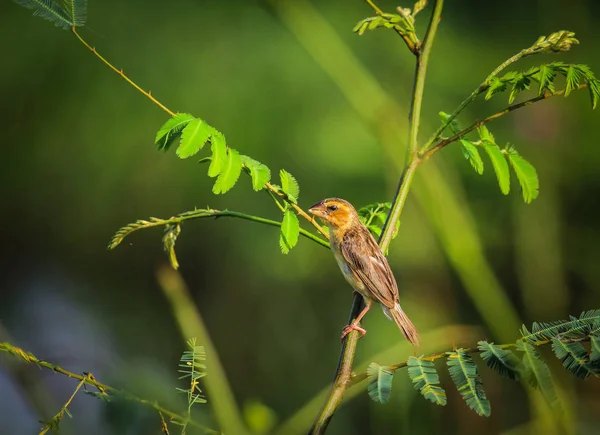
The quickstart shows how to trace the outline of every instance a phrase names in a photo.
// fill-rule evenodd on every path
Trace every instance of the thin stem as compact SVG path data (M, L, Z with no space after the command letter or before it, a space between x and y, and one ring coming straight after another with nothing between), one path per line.
M490 80L498 75L503 70L512 64L524 57L533 54L531 48L522 50L505 61L501 64L493 71L486 78L465 100L463 100L450 116L438 129L421 149L425 151L435 142L439 139L442 133L460 113L482 93L488 89Z
M92 386L98 389L100 393L105 394L108 392L128 400L134 401L151 408L178 421L182 422L186 420L186 417L178 414L160 406L156 401L152 401L140 398L122 390L117 389L101 382L97 381L91 373L84 375L80 375L64 369L58 365L39 359L33 354L11 344L6 342L0 342L0 351L8 353L28 363L32 363L40 367L48 369L71 378L84 382L84 384ZM189 424L204 431L209 434L218 434L220 433L191 420Z
M556 96L563 95L565 91L561 90L553 93L554 94L546 93L543 94L520 103L514 104L502 110L474 123L450 137L442 140L437 143L429 149L423 148L419 155L422 160L427 160L434 154L446 146L460 139L477 128L489 122L499 118L513 111L533 104L540 101ZM583 84L578 87L577 90L587 88L588 84Z
M119 75L138 91L144 95L164 111L168 113L169 115L174 116L175 112L172 111L165 106L152 96L150 91L145 91L128 77L125 74L122 69L118 69L102 56L98 53L96 49L88 44L78 33L74 25L71 29L72 32L86 48L87 48L99 59L106 65Z
M66 403L62 406L60 410L48 424L40 431L39 435L45 435L48 431L52 429L53 423L59 424L67 410L74 398L81 388L86 382L90 377L91 375L88 373L78 384L74 391Z
M417 151L417 137L420 118L425 76L432 45L437 29L443 6L443 0L435 0L433 10L423 43L417 56L416 74L409 120L409 161L401 177L391 210L388 216L379 241L382 250L386 252L393 235L394 223L398 220L406 199L415 172L420 162ZM341 401L350 380L359 335L356 330L347 335L343 343L331 390L309 433L314 434L323 434ZM350 323L357 317L363 303L362 297L357 294L354 298L353 304L350 314Z
M184 212L167 219L151 218L148 220L139 220L120 229L113 237L109 245L109 249L113 249L121 243L125 237L134 232L142 229L175 224L179 224L185 221L202 218L208 218L231 217L243 219L268 225L280 227L281 222L239 212L224 210L202 209ZM300 234L324 247L329 248L329 243L304 229L300 228Z

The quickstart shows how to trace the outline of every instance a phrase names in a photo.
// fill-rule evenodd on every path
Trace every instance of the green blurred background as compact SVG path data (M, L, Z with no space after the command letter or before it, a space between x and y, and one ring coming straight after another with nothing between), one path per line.
M177 363L185 344L155 274L166 262L159 229L136 232L114 251L105 249L111 236L120 227L139 218L164 217L206 205L281 219L267 194L253 192L245 178L228 194L214 197L205 166L156 151L152 138L168 116L102 64L68 32L59 30L12 2L0 2L2 126L4 147L0 177L4 258L0 284L0 341L10 341L74 372L92 372L99 379L177 408L184 403L175 393ZM350 31L355 23L373 12L362 1L138 1L90 0L84 39L172 110L198 115L225 133L230 145L266 164L276 173L282 167L294 174L301 185L300 205L306 208L323 197L341 196L358 206L392 198L404 155L406 120L414 61L393 31L376 30L360 37ZM539 171L541 194L530 206L523 203L515 179L509 197L501 195L488 160L482 177L473 172L455 144L436 155L418 174L390 252L390 262L398 280L403 306L422 332L433 339L416 354L474 345L478 339L514 342L521 322L558 320L600 306L600 234L597 230L600 154L597 144L598 117L585 90L565 99L557 97L517 112L489 125L500 145L510 141ZM204 319L241 409L261 434L290 417L331 380L339 351L339 335L353 299L329 251L305 239L287 256L280 253L276 228L225 219L185 222L177 247L182 274ZM497 65L541 36L564 28L575 32L582 44L559 56L539 56L517 65L519 69L554 60L583 63L600 72L599 5L592 1L527 1L482 2L448 0L431 58L425 93L421 141L436 129L439 110L452 111ZM438 368L449 397L444 409L425 401L413 390L404 371L396 376L390 404L373 404L364 390L341 407L330 425L330 434L455 433L539 433L541 412L518 383L510 384L482 366L485 389L492 406L492 418L480 418L465 406L440 362ZM2 356L0 370L0 433L37 434L40 419L54 415L76 386L68 378L15 365ZM158 416L135 405L113 406L79 395L71 408L74 419L63 422L63 433L116 434L161 433ZM599 381L575 381L551 354L545 353L561 392L572 433L593 433L600 414ZM394 325L375 309L364 321L369 333L358 345L357 363L397 363L412 354ZM460 117L464 125L506 107L506 94L487 102L478 101ZM217 428L208 405L200 406L198 420ZM380 7L392 12L397 3L382 0ZM429 9L418 19L422 35ZM545 420L547 432L562 431ZM374 355L393 347L381 361Z

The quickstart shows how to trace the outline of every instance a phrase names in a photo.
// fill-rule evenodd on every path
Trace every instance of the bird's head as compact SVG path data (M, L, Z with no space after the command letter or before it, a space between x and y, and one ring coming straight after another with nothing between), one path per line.
M329 198L321 201L312 206L308 211L313 215L322 219L331 227L334 229L342 229L352 225L359 220L358 214L354 207L347 201L337 198Z

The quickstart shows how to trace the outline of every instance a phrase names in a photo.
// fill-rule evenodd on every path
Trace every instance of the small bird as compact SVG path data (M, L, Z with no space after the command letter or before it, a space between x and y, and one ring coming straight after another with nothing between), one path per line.
M415 345L419 345L418 331L403 311L400 305L397 284L386 258L370 232L360 220L357 211L349 202L338 198L329 198L321 201L312 206L309 210L311 214L322 219L328 225L330 245L336 260L345 278L356 292L362 295L365 303L365 307L353 323L345 327L342 333L342 339L353 330L358 330L364 336L367 331L358 325L368 311L374 301L381 303L384 314L396 323L408 341Z

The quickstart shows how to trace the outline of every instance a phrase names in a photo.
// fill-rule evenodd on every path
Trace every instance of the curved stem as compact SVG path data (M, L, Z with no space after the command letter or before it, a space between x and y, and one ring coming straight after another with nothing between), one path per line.
M97 388L101 394L105 394L109 392L129 400L134 401L149 407L161 413L179 421L187 421L186 417L178 414L162 407L157 402L139 398L131 394L97 381L91 373L82 375L66 370L59 366L43 360L38 359L35 355L11 344L6 342L0 342L0 351L8 353L28 363L32 363L40 367L48 369L73 379L76 379L85 384ZM219 432L201 425L193 420L189 420L188 424L202 430L206 433L213 434L219 434Z
M281 222L239 212L225 210L203 209L198 209L181 213L168 219L152 218L148 220L139 220L120 229L113 237L109 245L109 249L113 249L121 243L125 237L134 232L142 229L168 225L179 224L185 221L202 218L234 217L273 226L281 227ZM301 228L299 234L329 249L329 243L315 235Z
M416 73L409 122L408 163L401 177L391 210L386 220L379 243L384 253L388 249L395 227L394 223L398 220L406 199L415 172L421 161L418 156L417 141L425 77L432 44L436 33L443 6L443 0L436 0L424 40L417 55ZM356 330L347 335L343 343L331 390L314 423L309 434L323 434L341 401L350 380L352 368L359 336ZM363 302L361 296L355 295L350 315L350 323L355 319L360 311Z

